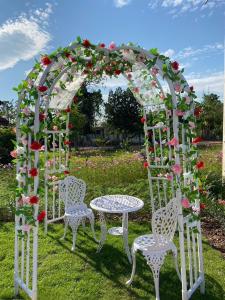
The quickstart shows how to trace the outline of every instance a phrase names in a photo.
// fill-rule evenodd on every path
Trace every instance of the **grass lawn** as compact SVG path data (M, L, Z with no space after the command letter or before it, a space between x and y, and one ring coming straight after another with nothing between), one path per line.
M101 299L105 300L112 299L116 300L131 299L154 299L154 285L150 269L142 257L138 254L136 276L132 286L128 288L125 284L130 275L131 267L123 250L122 238L108 235L105 245L100 253L96 253L97 245L92 238L89 226L84 231L81 226L77 238L77 246L75 254L71 252L72 240L72 235L70 231L65 241L59 240L63 233L63 224L54 224L49 226L48 236L44 236L42 228L40 229L38 278L39 288L39 300L59 299L68 300L79 299L90 300ZM143 169L142 162L137 154L121 152L113 153L85 153L78 156L72 156L70 169L72 174L85 180L88 187L86 200L88 204L94 197L104 194L122 193L137 196L145 201L145 207L137 214L146 220L150 211L147 172ZM209 246L206 240L203 241L206 279L206 293L203 297L198 290L191 299L218 300L225 300L225 278L224 274L225 262L220 253ZM13 223L0 223L0 300L13 299L13 286L14 234ZM181 285L174 269L172 258L168 256L165 264L162 268L160 290L161 300L181 300ZM9 202L14 196L15 179L14 170L0 170L0 206L8 206ZM136 236L149 232L149 222L135 222L135 214L130 214L129 231L129 237L130 245ZM216 158L221 147L217 147L201 149L201 155L206 163L206 170L221 168ZM118 219L108 219L108 225L118 225ZM18 299L28 299L22 291ZM98 236L100 231L97 221L96 229Z

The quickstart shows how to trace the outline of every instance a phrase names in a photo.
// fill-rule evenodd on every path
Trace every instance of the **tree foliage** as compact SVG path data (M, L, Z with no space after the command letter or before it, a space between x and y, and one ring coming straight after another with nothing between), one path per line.
M16 110L15 103L12 101L4 101L0 100L0 117L2 117L6 119L11 125L15 124L16 118Z
M131 134L137 134L142 132L143 130L141 122L140 123L141 105L137 101L130 90L122 90L121 88L117 88L114 93L112 90L109 92L108 103L105 104L105 111L107 123L112 129L117 129L121 132L124 132L126 135Z
M201 104L202 109L202 113L200 117L200 120L202 135L204 139L220 139L222 138L223 128L223 104L220 100L218 95L211 93L209 94L204 94L202 103Z

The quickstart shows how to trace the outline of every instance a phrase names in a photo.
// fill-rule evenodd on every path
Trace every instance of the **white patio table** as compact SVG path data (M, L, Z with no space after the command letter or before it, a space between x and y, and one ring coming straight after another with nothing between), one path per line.
M101 236L99 244L98 253L102 248L106 239L107 232L107 228L105 218L105 213L111 213L122 214L122 227L113 227L108 230L108 233L112 235L123 235L124 247L130 263L132 262L130 250L128 243L128 213L136 211L142 208L144 204L143 201L135 197L126 195L106 195L93 199L90 203L91 208L98 211L100 217L101 231Z

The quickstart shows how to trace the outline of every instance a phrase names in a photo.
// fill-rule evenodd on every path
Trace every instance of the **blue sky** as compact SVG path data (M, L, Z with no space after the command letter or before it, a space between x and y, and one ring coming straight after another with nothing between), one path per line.
M47 1L37 0L33 1L11 0L0 0L0 99L6 100L15 99L17 95L12 91L12 87L17 85L26 76L26 72L31 69L35 58L39 57L41 53L48 53L60 46L66 46L78 36L89 39L94 43L103 42L108 45L112 40L117 44L133 42L147 49L155 47L161 52L165 53L185 67L185 76L190 83L194 85L199 97L205 92L214 92L223 97L224 70L224 38L225 0L208 0L208 5L203 5L206 0L67 0ZM108 83L110 87L124 82L119 80Z

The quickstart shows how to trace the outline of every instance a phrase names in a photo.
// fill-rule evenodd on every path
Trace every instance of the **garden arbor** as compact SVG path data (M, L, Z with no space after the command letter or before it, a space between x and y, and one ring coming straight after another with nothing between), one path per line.
M143 116L141 120L144 126L145 138L146 160L144 164L148 172L150 198L152 211L165 205L172 197L176 196L179 203L178 227L179 233L179 247L182 285L182 299L187 300L199 286L204 294L204 276L202 254L201 227L198 217L199 209L199 188L198 173L199 165L196 148L197 138L194 133L195 122L194 103L195 94L184 78L177 62L171 62L168 57L159 54L157 49L145 50L132 44L125 46L117 47L112 42L107 49L104 44L94 45L87 40L78 40L66 48L61 48L49 55L41 57L41 62L37 62L25 81L20 84L16 89L19 95L18 106L17 131L17 144L13 154L17 161L17 178L18 182L15 223L15 290L22 288L33 300L37 299L38 234L38 222L44 219L46 232L49 223L62 219L64 214L62 204L57 194L57 183L69 173L69 130L72 126L69 121L71 103L79 101L79 90L83 82L98 82L105 76L117 76L122 75L128 80L130 88L137 100L143 106Z

